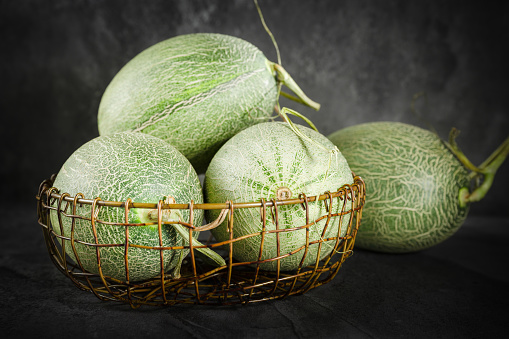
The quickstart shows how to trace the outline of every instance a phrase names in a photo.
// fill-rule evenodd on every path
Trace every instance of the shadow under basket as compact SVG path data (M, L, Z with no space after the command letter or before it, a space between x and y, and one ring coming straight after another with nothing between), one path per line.
M180 304L226 305L241 304L284 298L288 296L302 294L314 288L329 282L336 276L344 261L352 255L355 239L360 223L365 197L365 185L363 179L355 175L353 184L343 186L335 192L327 192L317 197L300 194L298 199L293 199L235 203L227 202L221 204L207 203L169 204L163 201L156 204L136 203L128 199L124 202L104 201L98 198L89 199L81 194L74 196L64 193L60 194L57 187L52 187L56 175L40 184L37 198L37 213L49 254L55 266L80 289L91 292L100 299L123 302L134 308L144 305L165 306ZM197 247L192 241L185 246L164 247L160 246L146 247L149 251L159 251L163 258L163 251L187 248L189 253L183 262L178 278L162 269L164 265L160 263L162 274L150 279L134 282L122 281L103 275L101 270L96 274L85 271L73 244L95 247L97 253L108 247L123 247L127 257L130 247L128 227L148 225L127 223L129 211L134 208L154 209L158 216L155 223L161 237L161 227L172 222L162 222L162 215L166 209L188 210L190 221L196 210L221 210L220 217L208 225L193 226L191 222L177 221L191 232L199 231L202 246L215 251L225 259L225 265L214 267L196 255ZM248 262L239 262L233 258L233 244L242 239L233 237L232 229L235 225L235 210L248 208L253 210L253 215L259 215L260 231L250 236L262 236L261 248L264 234L276 233L278 255L272 258ZM106 224L121 228L125 235L125 242L118 244L101 244L95 235L95 243L80 241L72 234L62 236L60 230L65 219L75 224L78 219L89 223L95 233L99 224ZM327 227L330 221L338 219L340 225L334 235L312 241L306 236L305 244L289 253L279 252L280 233L301 231L309 235L310 227L321 221ZM280 223L278 219L283 205L293 205L304 210L305 217L300 224L290 228L279 229ZM297 270L285 272L281 270L278 261L295 254L307 256L314 255L313 264L308 266L299 265ZM105 207L120 209L126 219L115 223L102 221L97 218L98 210ZM212 238L209 230L226 221L230 231L230 240L219 243ZM325 205L325 213L315 218L310 217L310 209L317 198ZM275 260L277 269L273 271L263 270L259 265ZM90 204L90 213L85 216L76 214L77 208ZM334 249L324 257L325 250L319 250L333 243ZM318 246L318 252L311 255L308 251L310 245ZM50 214L58 215L58 224L52 224ZM103 259L99 254L96 259L99 268ZM67 254L74 250L76 261ZM201 240L208 235L208 239Z

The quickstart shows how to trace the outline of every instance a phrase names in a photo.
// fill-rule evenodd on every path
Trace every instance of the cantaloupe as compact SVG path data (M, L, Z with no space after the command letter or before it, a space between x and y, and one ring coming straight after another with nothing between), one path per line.
M470 203L481 199L490 187L496 170L509 152L509 139L492 155L486 163L477 168L470 163L456 145L452 137L449 142L442 141L435 133L412 125L396 122L372 122L351 126L337 131L329 135L330 140L339 147L354 172L363 178L366 184L366 202L363 209L362 222L356 240L356 246L375 251L393 253L413 252L429 248L447 239L457 231L467 216ZM483 184L471 191L471 182L475 175L483 179Z
M331 154L327 149L334 150L334 146L326 137L307 127L296 125L301 132L313 142L303 139L294 132L288 124L280 122L266 122L248 128L239 133L225 143L213 158L205 176L205 196L207 202L247 202L264 200L298 198L300 193L312 196L323 194L327 191L334 192L342 186L353 182L352 173L344 157L338 152ZM314 242L303 260L304 249L280 260L280 270L288 271L297 270L301 262L303 267L315 263L320 249L320 258L332 252L335 241L319 243L325 226L325 219L310 227L310 243ZM236 209L234 215L233 238L262 232L262 222L257 209ZM258 262L262 234L233 243L233 256L236 260L244 262ZM306 225L306 216L301 204L280 206L278 215L279 229L291 229L295 227ZM280 251L278 255L286 255L306 245L306 229L279 232ZM265 233L262 261L278 257L276 233ZM343 236L347 232L348 217L343 218L343 223L339 225L339 217L334 217L322 237ZM309 203L309 213L312 222L319 216L326 214L324 201ZM211 231L218 242L230 239L226 223L220 225ZM276 230L276 225L271 213L267 210L266 221L266 230ZM271 260L260 265L263 270L277 270L277 260ZM206 212L207 219L213 220L217 218L219 211L212 210ZM334 206L332 213L339 213L342 203L337 201ZM317 147L318 143L325 148Z
M319 105L308 98L280 65L270 62L258 48L243 39L221 34L200 33L177 36L160 42L143 51L126 64L116 75L106 89L101 100L98 115L98 128L101 135L124 131L137 131L156 136L170 143L186 156L199 173L203 173L214 154L225 141L246 127L271 119L278 95L278 83L285 84L299 97L299 101L318 109Z
M172 146L156 137L140 133L125 132L98 137L86 143L74 152L63 165L55 180L54 185L61 193L68 193L73 196L80 192L88 199L99 198L106 201L126 201L129 197L133 202L144 203L156 203L171 197L176 203L203 202L203 196L198 176L187 159ZM99 247L99 254L103 275L122 281L138 281L155 277L161 273L160 250L137 248L132 245L159 246L160 242L157 221L151 209L131 208L128 223L156 223L155 225L139 226L129 226L128 277L124 258L125 230L124 226L95 223L99 244L122 244L116 247ZM70 239L65 241L66 252L75 263L81 263L86 271L99 274L98 258L95 247L81 243L96 244L94 232L90 221L76 218L74 229L74 244L78 257L75 256ZM174 225L164 224L162 228L162 243L164 247L188 245L188 240L180 234ZM183 257L187 254L189 250L163 250L164 271L178 270ZM107 222L122 223L125 219L123 208L100 206L97 219ZM62 231L59 224L57 212L51 211L51 222L56 233L70 238L73 225L70 217L62 216ZM188 210L174 210L164 221L178 221L179 217L188 222L189 214ZM90 218L91 205L84 204L77 207L77 215ZM201 226L203 218L203 210L195 210L193 224Z

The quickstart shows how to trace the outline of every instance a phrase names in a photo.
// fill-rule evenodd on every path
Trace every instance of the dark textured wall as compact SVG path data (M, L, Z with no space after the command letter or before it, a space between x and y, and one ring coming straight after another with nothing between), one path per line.
M309 1L260 1L265 17L279 44L284 66L310 97L323 105L319 113L283 100L282 103L298 110L313 120L321 132L326 135L340 128L358 123L376 120L402 121L426 127L409 109L413 94L427 92L427 106L422 99L417 105L421 116L445 138L452 125L462 130L458 143L475 164L482 162L509 134L508 84L509 72L509 3L430 0L424 1L353 1L331 0ZM39 183L57 171L70 154L85 142L97 136L96 115L102 93L116 72L136 54L153 44L176 35L195 32L216 32L238 36L258 46L271 60L275 60L274 47L261 25L253 2L249 0L179 1L19 0L0 0L0 109L3 119L1 129L3 201L35 202L34 197ZM484 200L472 206L471 213L509 215L509 162L501 168L493 188Z

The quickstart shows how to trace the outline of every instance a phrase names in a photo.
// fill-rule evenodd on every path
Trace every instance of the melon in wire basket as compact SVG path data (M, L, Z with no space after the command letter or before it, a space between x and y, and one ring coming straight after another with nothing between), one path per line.
M140 133L123 132L111 135L98 137L88 142L75 151L64 164L56 177L54 184L61 192L74 196L79 193L86 197L98 198L108 201L125 201L129 199L142 203L156 203L160 200L179 202L195 201L200 204L203 200L200 183L196 173L187 159L172 146L158 138ZM126 219L124 210L98 205L94 211L96 222L80 218L62 218L61 214L52 210L51 217L52 224L61 226L53 228L58 234L67 237L69 241L61 241L68 255L85 270L96 274L100 272L106 276L122 281L138 281L151 278L172 269L177 277L182 260L188 253L188 249L172 249L161 251L150 250L143 247L163 246L168 247L179 245L183 246L189 242L189 233L179 225L165 225L159 229L157 222L157 210L138 208L131 209ZM177 221L182 218L189 218L189 211L169 211L160 217L167 221ZM81 216L91 215L91 205L77 206L75 213ZM209 249L201 249L206 254L217 259L221 265L225 261ZM193 222L200 225L203 219L203 211L196 211ZM131 226L126 228L108 224L121 222L144 225ZM86 244L106 245L104 246L90 246ZM124 246L128 236L128 247Z
M80 289L91 292L101 300L126 303L135 308L142 305L165 306L181 304L232 305L279 299L289 296L301 294L331 281L337 275L345 260L352 255L356 236L360 225L365 197L365 186L362 178L355 176L353 184L343 186L336 191L316 196L301 196L295 199L247 202L197 203L166 204L161 200L157 204L141 203L134 201L104 201L79 195L73 196L59 193L54 184L54 177L41 183L37 197L38 201L38 217L49 254L56 267L72 281ZM159 217L167 210L181 210L181 215L188 215L190 219L178 221L189 230L204 230L199 226L194 226L189 223L192 215L211 210L226 211L223 215L228 225L235 225L236 221L234 217L238 210L249 210L261 220L267 215L275 215L274 222L278 222L280 207L296 205L303 209L305 216L311 204L316 203L316 199L327 202L328 210L317 218L316 221L337 217L348 219L348 226L343 237L335 236L327 240L336 242L334 249L320 261L296 271L286 272L261 270L258 264L253 267L252 263L232 260L232 251L233 243L243 240L230 234L230 239L223 243L209 242L204 247L214 250L226 245L227 251L224 255L227 264L222 266L211 265L195 255L199 247L193 241L183 247L190 251L190 255L184 260L179 279L169 273L136 282L124 282L102 275L88 272L65 255L62 243L69 247L73 240L62 236L57 231L65 224L83 219L98 222L94 215L94 209L100 206L117 209L119 214L127 213L136 208L156 209ZM308 229L313 220L305 218L294 225L294 229L287 232ZM74 210L88 205L90 211L90 215L78 216L72 214ZM62 210L58 219L50 222L50 216L57 208ZM339 213L332 213L336 204L348 200ZM122 222L109 224L124 231L126 227ZM161 251L158 246L144 248L157 253ZM220 219L204 227L210 227L222 223ZM158 227L163 227L164 223L158 217ZM273 234L278 230L266 230L266 234ZM95 244L83 244L95 250ZM268 261L277 261L279 258L267 258Z

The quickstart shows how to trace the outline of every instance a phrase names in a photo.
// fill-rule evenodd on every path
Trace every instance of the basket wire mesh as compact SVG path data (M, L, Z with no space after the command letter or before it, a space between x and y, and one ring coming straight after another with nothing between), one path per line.
M99 299L118 301L130 304L133 309L143 305L167 306L178 304L194 304L223 305L244 304L283 298L304 293L329 282L336 276L344 261L353 254L355 239L360 224L365 197L365 184L361 177L355 176L353 184L343 186L335 192L326 192L319 196L307 196L301 193L297 199L274 199L267 201L232 203L234 202L195 204L192 200L189 204L166 203L161 200L156 204L132 202L130 198L123 202L104 201L99 198L90 199L79 193L74 196L58 192L58 188L52 186L55 179L55 175L41 183L37 196L38 223L41 227L50 257L56 267L80 289L91 292ZM148 225L128 223L129 210L133 208L147 208L156 210L160 246L137 246L160 252L160 275L154 278L135 282L129 282L128 249L134 245L129 243L129 227ZM218 243L210 236L204 247L214 250L225 259L226 266L213 266L196 256L197 245L193 245L192 233L197 231L204 236L211 229L221 224L226 219L231 239ZM100 248L123 247L127 280L122 281L104 275L101 269ZM256 209L260 216L261 231L234 239L233 232L235 210L243 208ZM233 243L252 236L261 236L260 250L257 262L238 262L233 257ZM189 229L189 241L187 245L163 247L161 235L162 224L178 223ZM300 205L305 211L304 223L291 228L279 228L279 210L281 205ZM63 233L62 222L66 218L70 219L73 226L78 218L89 221L95 237L95 243L85 242L75 238L74 228L69 235ZM164 271L163 250L189 249L189 254L183 262L178 278ZM98 241L96 229L100 223L125 228L125 242L116 244L105 244ZM306 244L289 253L281 253L279 233L306 230ZM310 226L325 219L325 230L332 218L339 218L338 232L335 236L315 241L309 239ZM80 261L76 247L77 243L95 248L99 273L87 272ZM193 225L193 212L198 209L221 209L220 217L208 224L197 226ZM97 219L99 209L105 206L124 209L125 220L117 223ZM261 260L265 234L276 233L278 256ZM304 255L297 270L289 272L280 271L280 260L302 251ZM162 214L169 209L189 209L189 221L163 222ZM310 216L310 203L317 199L326 205L326 213L313 220ZM311 245L318 245L315 263L306 267L302 265ZM261 270L260 265L269 261L277 261L276 271ZM91 205L90 215L85 216L76 214L78 206ZM334 242L334 249L326 256L322 256L322 244ZM276 229L267 229L267 217L269 212ZM52 224L50 218L52 211L58 215L58 224ZM343 218L348 218L346 234L341 232ZM334 213L333 204L342 203L341 211ZM75 262L66 253L74 253Z

